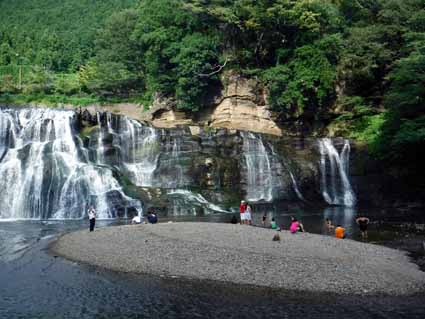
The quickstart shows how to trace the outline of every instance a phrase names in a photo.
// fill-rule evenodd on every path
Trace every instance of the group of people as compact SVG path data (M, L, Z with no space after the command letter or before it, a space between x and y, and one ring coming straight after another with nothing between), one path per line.
M290 224L289 229L291 233L301 232L305 232L305 230L303 224L294 217L291 217L291 221ZM270 227L273 229L278 230L282 230L284 226L278 227L274 217L273 216L270 223ZM265 213L262 218L262 225L265 227L267 216Z
M152 224L156 224L158 222L158 218L157 214L155 214L153 210L149 209L146 218L148 223ZM131 223L134 224L140 224L144 223L143 217L138 216L134 216Z
M345 232L345 228L341 225L339 224L335 227L332 223L332 221L328 218L326 218L325 223L326 230L328 234L331 234L333 230L335 233L335 237L340 239L344 239L346 236ZM361 232L362 239L366 240L368 236L367 231L368 225L370 221L368 217L362 216L360 216L356 218L356 223L358 224L360 232Z
M240 224L252 225L252 208L246 201L242 200L240 204ZM346 229L342 225L338 224L335 227L330 219L326 217L325 224L326 230L328 234L334 233L335 237L341 239L346 238ZM356 218L356 223L358 224L361 235L363 239L367 239L367 231L368 225L370 221L368 217L360 216ZM303 225L296 217L291 217L291 221L290 223L289 230L291 233L302 232L306 232ZM283 229L283 226L278 226L274 217L272 217L270 223L270 228L277 230ZM267 219L267 215L265 212L262 217L262 226L266 228ZM235 216L233 216L230 223L236 224L237 220Z
M243 224L252 225L252 211L251 207L248 203L243 200L242 200L240 204L240 224Z
M87 211L88 216L89 220L89 230L90 232L94 231L96 220L96 211L93 205L90 205ZM153 210L149 210L147 216L147 222L151 224L155 224L158 222L158 218L157 214L155 214ZM140 224L144 222L142 217L141 217L137 215L135 216L134 216L131 222L133 224Z
M252 208L246 201L242 200L240 206L240 224L252 225ZM327 234L332 234L333 231L336 238L343 239L346 237L345 228L339 224L335 227L330 219L326 217L325 226ZM360 216L356 218L356 223L358 224L362 239L367 239L367 230L370 219L364 216ZM305 232L303 224L294 217L291 217L291 222L289 227L290 233ZM90 232L94 231L96 219L96 213L94 206L90 205L87 212L90 224L89 229ZM158 222L158 217L151 208L147 215L147 223L154 224ZM280 230L284 227L278 227L274 217L271 217L270 228L277 230ZM131 224L139 224L144 223L143 217L135 216L132 220ZM262 219L262 226L266 227L267 214L263 214ZM237 220L234 215L230 223L236 224Z

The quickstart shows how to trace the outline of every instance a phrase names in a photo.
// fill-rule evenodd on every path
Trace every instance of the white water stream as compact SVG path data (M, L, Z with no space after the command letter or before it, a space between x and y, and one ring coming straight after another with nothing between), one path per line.
M344 145L342 151L339 153L335 147L332 140L328 138L324 138L318 140L321 157L320 161L321 179L321 188L323 196L326 202L332 205L356 206L356 197L349 180L349 171L348 173L349 163L350 145L348 140L344 140Z

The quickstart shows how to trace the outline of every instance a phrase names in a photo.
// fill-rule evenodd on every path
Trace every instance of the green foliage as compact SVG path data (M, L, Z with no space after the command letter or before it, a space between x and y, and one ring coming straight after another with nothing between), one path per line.
M25 94L50 93L53 86L53 76L51 72L41 67L32 67L31 70L26 78L24 78L22 92Z
M397 145L399 146L407 144L415 144L419 143L423 144L425 141L425 116L421 116L412 120L405 119L401 119L400 128L396 133L393 140L393 145Z
M106 0L64 0L60 1L50 0L22 0L20 1L0 1L0 65L17 63L17 59L21 60L20 64L39 65L54 70L66 71L75 70L94 54L94 39L97 31L101 26L106 18L113 13L137 4L137 0L124 0L120 1Z
M81 83L78 74L74 73L69 74L63 73L58 73L54 75L53 84L54 90L56 94L72 95L79 94L81 91Z
M117 62L103 62L98 64L89 64L82 68L79 75L82 84L89 92L93 92L100 96L118 95L127 89L126 85L131 82L136 80L133 74L126 68L124 64Z
M379 143L383 143L386 147L382 149L386 152L382 155L401 163L409 162L415 154L415 149L421 149L425 144L425 82L425 52L420 51L414 51L407 57L399 60L396 66L389 76L392 82L391 86L385 100L389 112L389 116L386 120L382 137Z
M362 115L357 117L349 123L350 123L349 137L361 141L366 142L370 146L370 150L373 155L379 156L382 148L381 149L380 141L383 127L386 120L386 116L385 112L380 114L372 115Z
M19 105L26 106L30 103L34 103L53 107L57 107L59 105L63 105L65 104L75 106L86 106L91 104L100 103L103 101L95 97L89 96L71 96L51 94L38 93L34 94L12 94L6 93L4 94L0 94L0 104L7 105Z
M327 40L317 42L315 45L307 45L299 48L294 52L294 56L289 63L271 68L265 71L264 76L270 91L270 104L276 110L294 111L294 116L300 116L303 112L305 108L309 106L313 108L325 105L332 96L336 77L335 62L336 58L334 50ZM333 36L333 44L337 46L339 38ZM326 52L326 47L330 52Z
M208 76L209 72L213 69L217 63L218 59L217 45L214 39L205 36L199 33L194 33L183 38L180 44L179 52L176 57L170 61L176 65L175 71L177 78L176 93L176 97L179 102L178 108L197 111L203 105L208 86L215 80L219 81L215 75Z

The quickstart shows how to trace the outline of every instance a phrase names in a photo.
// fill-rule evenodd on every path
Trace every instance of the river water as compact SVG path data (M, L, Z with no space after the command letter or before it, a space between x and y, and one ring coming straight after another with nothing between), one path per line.
M424 318L425 314L424 304L425 297L421 295L406 297L384 297L338 296L323 294L312 294L276 291L251 287L233 286L219 283L203 282L116 273L68 261L48 253L48 245L62 233L88 227L86 221L14 221L16 222L0 222L0 318L103 318L107 319L118 318L287 318L291 317L320 318L342 317L347 318ZM387 220L382 219L370 227L370 240L390 243L413 238L410 248L419 243L422 235L411 231L395 222L398 218L394 216ZM326 215L334 219L340 216L351 222L350 213L341 208L331 208L324 211L297 211L307 230L314 232L321 232L321 224ZM180 220L194 219L201 221L227 221L230 216L222 214L199 217L180 217ZM279 223L284 224L289 219L290 213L273 211ZM107 227L126 222L106 221L98 221L98 227ZM266 207L255 207L254 220L259 220ZM348 223L348 235L356 239L358 235L354 228Z

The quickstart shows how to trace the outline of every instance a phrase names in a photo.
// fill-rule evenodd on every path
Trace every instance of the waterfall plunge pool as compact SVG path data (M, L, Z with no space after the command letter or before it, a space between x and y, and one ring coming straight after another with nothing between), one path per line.
M363 297L319 295L300 295L248 287L236 287L223 284L185 281L115 273L87 266L77 264L49 254L47 250L49 243L62 233L88 227L87 221L21 221L0 223L0 318L182 318L194 317L205 318L279 318L294 315L310 318L334 317L342 313L348 318L374 318L378 317L393 318L423 318L425 312L423 308L424 296L396 297ZM373 221L369 235L370 241L375 241L401 248L410 248L423 239L423 234L408 228L414 225L412 221L420 222L420 212L406 214L375 211L368 214ZM352 222L347 227L349 236L357 239L358 235L353 220L356 212L340 207L331 207L324 211L285 211L271 205L267 211L276 217L278 222L285 225L291 215L299 216L307 230L313 232L321 232L325 216L329 216L336 224L339 217ZM163 217L163 221L170 219L177 220L220 221L227 222L231 215L227 214L200 216ZM254 206L254 221L259 221L267 206ZM129 221L98 221L98 227L107 227L128 222Z

